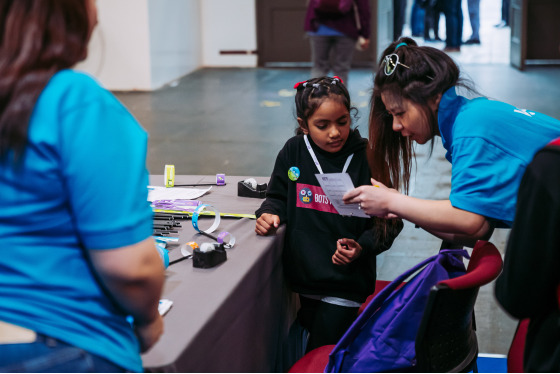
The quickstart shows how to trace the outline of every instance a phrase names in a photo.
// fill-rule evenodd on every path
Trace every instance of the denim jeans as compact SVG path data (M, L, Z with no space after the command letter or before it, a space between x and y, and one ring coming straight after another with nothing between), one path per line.
M411 12L411 16L410 21L412 36L422 36L424 32L425 9L418 4L418 0L415 0L412 7Z
M502 11L501 9L502 16L502 20L505 21L506 25L509 25L509 18L510 4L510 0L502 0Z
M438 6L432 7L428 6L425 10L424 29L424 39L427 40L433 39L432 38L430 34L430 30L433 30L434 35L434 39L438 40L440 39L439 32L439 23L441 10Z
M481 40L480 39L479 31L480 27L480 0L468 0L468 8L470 24L471 24L472 33L469 39Z
M89 353L81 349L52 338L38 334L36 341L32 343L14 344L0 344L0 372L75 372L79 373L94 372L126 372L124 369L98 356Z
M327 36L311 35L310 38L312 61L313 65L310 77L315 78L329 75L329 71L341 78L347 87L348 75L350 70L355 49L356 41L352 38L345 36Z
M393 22L393 40L397 40L402 34L405 21L407 4L407 0L393 0L394 17Z
M446 0L442 2L442 9L445 16L446 24L446 47L460 47L462 43L463 21L463 15L461 5L461 0Z

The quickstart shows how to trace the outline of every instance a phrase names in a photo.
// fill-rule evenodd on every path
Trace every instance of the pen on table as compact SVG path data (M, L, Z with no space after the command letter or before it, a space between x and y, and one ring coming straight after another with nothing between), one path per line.
M199 231L199 233L203 235L208 237L217 241L218 240L217 237L214 236L210 234L203 231Z
M173 224L172 224L153 222L153 228L156 229L163 229L167 230L181 227L182 226L177 226Z
M175 220L182 220L187 219L190 217L187 215L182 215L178 214L166 213L157 212L154 214L154 218L156 219L167 218Z
M169 262L169 265L171 265L182 261L186 259L192 258L192 255L189 255L185 256L175 260Z
M173 220L154 219L153 222L154 225L165 225L171 227L181 227L181 223Z
M163 236L172 233L166 230L154 229L153 231L153 235L158 236Z

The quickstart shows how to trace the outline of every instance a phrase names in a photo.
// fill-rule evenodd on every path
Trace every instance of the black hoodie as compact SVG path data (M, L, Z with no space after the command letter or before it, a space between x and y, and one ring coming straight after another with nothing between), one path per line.
M337 297L362 302L374 291L376 276L376 255L388 249L402 227L402 221L397 231L381 244L373 229L374 219L341 216L334 209L324 194L315 176L319 173L305 144L303 135L297 135L287 141L277 157L276 162L268 187L266 200L256 212L257 218L264 213L279 215L281 223L287 224L284 253L284 268L288 281L295 292L305 294ZM349 155L354 154L347 171L356 187L362 185L371 185L369 168L366 155L367 139L362 138L357 130L352 130L342 150L332 154L321 149L308 138L324 173L340 173ZM337 247L337 240L342 238L355 239L362 247L362 254L349 265L336 265L331 262ZM288 170L295 166L300 170L300 177L295 181L289 180Z

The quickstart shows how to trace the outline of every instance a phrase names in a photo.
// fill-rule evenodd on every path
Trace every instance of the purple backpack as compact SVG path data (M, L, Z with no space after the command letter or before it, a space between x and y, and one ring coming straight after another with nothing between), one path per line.
M315 10L318 12L333 15L342 15L348 13L353 7L353 0L311 0L315 3L313 5Z
M466 273L462 258L469 258L468 251L461 249L442 250L436 255L428 258L399 276L376 295L339 341L331 353L325 372L374 372L407 371L415 366L415 341L418 330L431 288L440 281L456 277ZM414 277L399 289L396 288L417 271L419 271Z

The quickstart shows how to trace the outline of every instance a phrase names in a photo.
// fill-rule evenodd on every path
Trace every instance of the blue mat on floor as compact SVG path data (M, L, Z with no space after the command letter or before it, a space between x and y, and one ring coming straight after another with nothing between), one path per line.
M477 361L478 371L480 373L507 373L507 361L506 356L502 355L479 354Z

